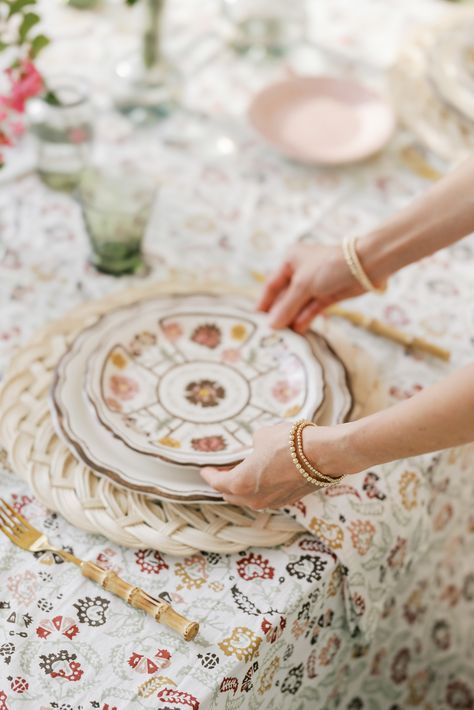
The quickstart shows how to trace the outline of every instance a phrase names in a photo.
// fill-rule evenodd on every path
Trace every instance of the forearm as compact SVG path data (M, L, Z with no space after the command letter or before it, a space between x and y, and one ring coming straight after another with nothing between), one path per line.
M407 207L391 218L379 228L357 240L358 253L365 269L375 283L381 282L399 269L459 240L474 231L474 157L467 160Z
M308 452L314 461L328 474L350 473L360 471L375 465L452 447L474 441L474 363L457 371L442 381L422 391L411 398L382 411L356 421L330 428L312 429L312 439L307 441Z

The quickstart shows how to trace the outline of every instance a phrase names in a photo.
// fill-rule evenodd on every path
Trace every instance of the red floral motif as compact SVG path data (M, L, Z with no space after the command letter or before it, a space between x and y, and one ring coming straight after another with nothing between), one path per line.
M327 488L324 492L327 497L335 497L343 495L346 496L350 495L354 496L359 499L361 498L360 494L356 489L351 486L347 485L341 485L343 484L331 488Z
M44 672L52 678L63 678L69 681L76 682L80 680L84 672L81 668L80 663L76 661L77 655L61 649L58 653L53 653L46 655L41 655L39 666Z
M121 375L112 375L109 380L109 385L112 392L119 400L126 401L133 399L139 391L139 386L137 382L131 378Z
M158 551L149 549L144 550L139 550L135 552L136 563L139 567L141 571L147 574L158 574L163 570L170 568Z
M18 676L12 680L10 686L13 692L21 694L27 691L29 687L29 684L26 679Z
M269 565L269 561L258 554L251 552L237 562L237 571L240 577L246 581L250 581L254 579L273 579L275 571L273 567Z
M221 683L220 688L220 692L223 693L230 691L233 691L234 696L238 689L238 679L235 677L224 677Z
M360 593L354 593L351 598L353 608L356 616L361 616L364 614L366 606L365 601Z
M0 710L9 710L6 704L7 697L5 692L2 690L0 690Z
M407 648L401 648L396 654L392 662L391 671L391 678L394 683L399 684L405 681L408 676L408 667L410 662L411 656L410 650Z
M12 501L11 505L18 513L22 513L23 508L28 505L32 503L34 499L32 497L25 495L19 496L16 494L12 494Z
M448 707L454 710L473 710L474 706L474 698L471 690L465 682L457 679L449 683L446 690L446 700Z
M380 478L378 475L373 472L368 472L365 477L363 484L363 490L365 491L368 498L373 499L383 500L386 498L386 494L385 494L378 489L377 484Z
M403 309L398 305L392 305L387 306L384 310L385 318L390 324L396 327L400 327L409 324L410 320Z
M401 568L404 562L406 554L407 546L407 540L397 536L397 541L396 543L390 552L388 559L388 563L391 568L396 570Z
M330 638L319 654L319 660L321 665L324 666L330 665L334 659L340 647L341 643L340 638L333 634Z
M307 511L306 507L302 500L298 501L292 506L295 508L300 512L301 512L303 516L305 516Z
M266 619L263 620L261 624L261 628L265 635L267 642L271 644L275 643L281 636L286 626L286 619L282 616L281 616L278 623L274 625Z
M226 449L227 443L222 435L214 435L212 436L203 437L199 438L195 438L191 440L191 445L194 450L202 452L218 452Z
M423 389L422 385L415 384L410 387L403 389L396 386L392 386L389 391L390 395L395 398L399 400L407 399L413 396Z
M204 324L197 327L193 332L191 336L191 340L196 343L210 349L214 349L219 346L221 339L221 330L214 324Z
M42 620L36 629L36 633L39 638L48 638L52 634L57 633L70 639L74 638L79 633L79 629L73 618L59 615L50 620L47 618Z
M144 674L153 674L170 666L171 653L166 649L158 649L153 658L150 658L138 653L133 653L128 660L128 665L132 667L136 672Z
M189 693L171 688L164 688L158 692L157 697L161 700L168 703L172 703L189 707L193 710L199 710L200 703L197 698Z
M298 396L301 390L299 385L292 384L286 380L280 380L275 383L272 389L272 393L274 398L279 402L283 404L286 404L293 400L297 396Z
M217 406L220 400L225 399L225 389L215 381L205 379L195 382L189 383L186 387L186 398L190 403L201 406L204 408Z

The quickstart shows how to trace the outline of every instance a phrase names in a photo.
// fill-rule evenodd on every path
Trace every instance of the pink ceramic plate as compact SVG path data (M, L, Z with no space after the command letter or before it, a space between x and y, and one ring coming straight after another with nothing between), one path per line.
M271 85L260 92L254 99L249 109L249 118L251 123L264 139L288 157L307 163L333 165L349 163L364 159L381 149L388 141L394 129L395 122L393 110L382 98L368 88L352 80L326 76L296 77Z

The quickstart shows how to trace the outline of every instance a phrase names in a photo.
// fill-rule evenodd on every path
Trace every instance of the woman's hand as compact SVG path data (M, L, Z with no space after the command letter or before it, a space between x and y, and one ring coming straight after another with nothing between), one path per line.
M316 315L330 305L341 300L359 295L364 291L352 276L346 263L340 246L331 246L298 244L291 248L285 260L279 269L266 283L262 297L258 305L259 310L270 313L272 326L276 328L290 327L299 332L307 330Z
M306 481L297 470L292 461L289 450L289 437L291 425L284 423L260 429L254 436L254 446L253 453L233 469L222 469L207 467L201 470L202 476L210 486L221 493L227 502L257 510L268 508L280 508L290 504L319 489ZM303 435L303 446L306 454L323 474L338 476L343 472L347 473L362 469L354 468L354 459L345 454L343 443L345 428L351 425L343 425L334 427L305 428ZM341 470L342 461L346 463L347 471Z

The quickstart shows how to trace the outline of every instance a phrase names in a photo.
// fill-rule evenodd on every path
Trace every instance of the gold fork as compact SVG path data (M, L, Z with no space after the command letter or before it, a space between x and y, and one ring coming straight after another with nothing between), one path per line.
M154 619L179 632L186 641L193 640L199 631L199 624L189 620L174 610L172 606L163 600L154 598L141 589L128 583L119 577L115 572L103 569L92 561L83 561L67 551L53 547L43 533L35 528L20 514L11 507L4 499L0 498L0 530L15 544L25 550L32 552L51 551L79 567L83 576L99 584L107 591L114 593L130 605L151 615Z

